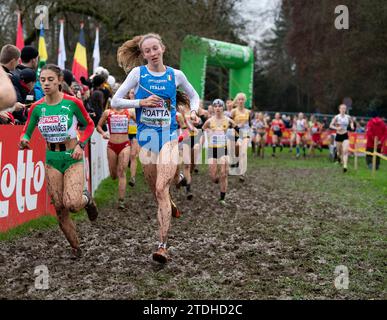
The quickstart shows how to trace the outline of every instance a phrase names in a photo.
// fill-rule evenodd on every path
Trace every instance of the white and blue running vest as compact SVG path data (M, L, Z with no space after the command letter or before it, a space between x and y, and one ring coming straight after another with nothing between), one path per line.
M156 153L160 152L163 145L170 141L177 139L176 103L176 87L174 70L168 66L163 76L155 76L150 73L146 66L140 66L140 78L139 87L135 97L137 99L145 99L153 94L163 99L163 103L156 107L141 107L136 109L137 135L137 139L140 146Z

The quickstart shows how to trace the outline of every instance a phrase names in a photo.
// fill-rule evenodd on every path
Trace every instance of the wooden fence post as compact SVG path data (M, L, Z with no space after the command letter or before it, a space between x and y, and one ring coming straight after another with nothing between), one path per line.
M374 140L374 147L372 161L372 174L374 177L376 170L376 160L377 154L375 153L377 153L378 137L375 137Z

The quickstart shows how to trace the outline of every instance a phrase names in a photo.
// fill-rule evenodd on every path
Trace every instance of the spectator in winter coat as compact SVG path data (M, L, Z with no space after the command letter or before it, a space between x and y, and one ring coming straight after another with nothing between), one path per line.
M371 115L372 119L367 123L366 131L367 143L366 147L368 152L373 152L374 148L374 140L376 136L378 139L377 152L380 153L385 140L387 137L387 127L383 120L378 116L378 111L373 111ZM372 156L368 155L366 157L366 162L369 168L372 168ZM380 166L380 159L378 156L376 159L376 170L378 170Z
M26 122L28 115L28 107L35 101L34 96L34 87L36 80L36 73L32 69L26 68L20 71L19 77L15 76L14 86L17 97L17 102L14 107L16 109L12 113L18 125L19 124L23 124Z

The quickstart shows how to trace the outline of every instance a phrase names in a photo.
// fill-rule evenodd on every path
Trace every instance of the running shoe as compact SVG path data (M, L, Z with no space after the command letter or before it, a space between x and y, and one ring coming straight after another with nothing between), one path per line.
M347 168L343 168L343 173L345 173L349 170Z
M198 174L199 173L199 169L195 168L194 171L195 174Z
M88 215L88 217L90 221L94 221L97 219L98 215L98 210L96 204L89 191L88 190L84 190L83 195L84 195L88 198L88 202L85 207L85 209Z
M172 200L171 198L172 215L175 218L180 218L182 214L180 210L178 209L176 205Z
M193 199L193 195L191 191L190 190L187 194L187 198L188 200L192 200Z
M125 210L126 208L125 201L123 200L119 200L118 203L118 209L121 210Z
M82 257L82 252L80 248L72 248L72 256L73 254L72 258L74 259L78 259Z
M219 178L216 178L214 181L215 184L219 184Z
M300 158L300 154L296 154L296 158L299 159Z
M220 205L225 206L226 206L226 204L225 200L220 199L219 202Z
M135 179L135 177L131 177L129 181L129 186L134 187L136 182Z
M236 163L229 166L232 168L238 168L239 166L239 162Z
M242 174L239 178L240 183L241 182L245 182L246 177L243 175Z
M179 175L179 180L176 185L176 188L179 189L180 189L181 186L185 187L187 185L187 181L183 174L181 172Z
M154 253L153 254L153 260L163 264L167 263L169 259L167 251L168 250L162 247L159 247L157 251Z

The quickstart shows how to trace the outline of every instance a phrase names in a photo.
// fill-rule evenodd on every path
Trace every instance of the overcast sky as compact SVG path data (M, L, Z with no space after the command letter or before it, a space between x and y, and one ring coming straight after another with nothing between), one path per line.
M275 14L280 4L281 0L242 0L242 4L238 8L243 16L249 21L247 28L249 31L248 40L254 41L255 40L262 40L269 32L269 31L273 26Z

